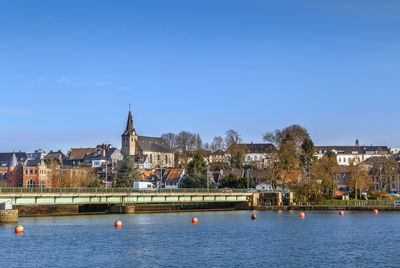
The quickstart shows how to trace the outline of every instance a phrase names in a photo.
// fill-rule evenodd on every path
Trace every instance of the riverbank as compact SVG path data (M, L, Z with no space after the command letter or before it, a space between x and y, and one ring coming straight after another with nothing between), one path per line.
M255 208L255 210L265 211L266 210L273 210L271 211L280 210L297 210L301 211L314 210L318 210L322 211L327 210L338 210L359 211L371 211L375 209L377 209L381 211L400 211L400 206L352 206L322 205L306 205L304 206L260 206Z
M162 210L145 210L135 211L134 215L135 214L147 214L151 213L160 214L164 213L191 212L211 212L230 211L234 211L237 209L231 208L228 208L224 209L193 209L171 210L166 210L168 209ZM100 215L121 214L125 214L123 213L118 213L98 212L82 212L84 213L80 213L58 214L25 214L18 217L22 217L20 218L29 217L39 217L58 216L75 216L96 215Z
M331 210L362 211L370 211L377 209L380 211L400 211L400 207L394 206L338 206L328 205L282 206L268 206L246 207L223 207L211 208L203 205L201 206L188 206L184 207L178 206L141 206L135 207L134 214L161 213L193 212L206 212L251 210L260 211L274 211L285 210L308 211L326 211ZM69 216L92 215L121 214L125 214L126 213L111 212L107 209L101 207L96 210L87 209L72 210L69 206L67 210L57 209L56 211L52 210L39 209L36 205L35 207L26 207L19 213L19 217L24 217Z

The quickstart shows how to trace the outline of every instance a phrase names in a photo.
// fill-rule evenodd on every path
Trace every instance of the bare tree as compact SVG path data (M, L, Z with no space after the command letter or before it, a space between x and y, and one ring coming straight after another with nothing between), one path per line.
M171 150L175 152L177 149L177 135L173 133L164 133L166 134L162 134L162 136L161 136L164 141L167 142Z
M211 150L214 151L222 150L222 152L225 148L225 146L223 138L221 136L217 136L216 138L215 136L211 145Z
M229 148L238 144L242 141L242 140L239 133L235 130L231 129L226 132L226 134L225 143L227 148Z

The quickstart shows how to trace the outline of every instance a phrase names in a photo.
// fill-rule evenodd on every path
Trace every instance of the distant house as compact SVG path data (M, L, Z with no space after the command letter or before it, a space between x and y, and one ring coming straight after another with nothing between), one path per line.
M179 188L180 185L186 174L184 169L180 168L168 168L166 169L165 169L163 177L163 187L169 189L175 189Z
M246 165L253 165L259 168L265 167L269 162L272 153L276 151L275 145L268 143L250 143L248 144L236 144L234 150L240 152L242 152L243 156L243 163ZM229 148L225 154L225 158L229 163L232 157L230 152L234 149Z
M338 166L340 167L336 167L332 168L332 171L333 181L337 186L339 190L342 190L347 189L347 184L351 177L351 167L349 166Z
M261 183L257 185L256 184L256 189L259 190L273 190L273 187L271 183L267 183L263 182L264 183Z
M27 154L28 158L35 159L42 159L47 155L46 151L40 148L36 150L35 149L34 153L29 153Z
M54 161L61 165L66 163L68 159L60 150L56 152L51 151L43 157L43 159L46 163L46 164L50 162Z
M96 148L71 148L67 155L69 164L74 166L84 164L86 159L87 160L96 150Z

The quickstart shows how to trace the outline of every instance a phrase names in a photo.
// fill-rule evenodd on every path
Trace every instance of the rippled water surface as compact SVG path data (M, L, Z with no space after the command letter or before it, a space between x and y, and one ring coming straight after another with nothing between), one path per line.
M370 212L347 212L341 218L336 211L328 212L307 212L305 219L298 218L298 212L257 212L258 218L255 222L250 219L251 211L237 211L233 212L210 212L162 214L109 215L63 217L49 217L19 218L25 229L24 235L14 235L14 225L0 225L0 267L157 267L161 266L178 267L280 267L336 267L340 266L355 267L400 267L400 213L390 212L375 215ZM123 228L116 229L113 222L117 219L123 220ZM199 224L192 224L190 219L195 216L199 218Z

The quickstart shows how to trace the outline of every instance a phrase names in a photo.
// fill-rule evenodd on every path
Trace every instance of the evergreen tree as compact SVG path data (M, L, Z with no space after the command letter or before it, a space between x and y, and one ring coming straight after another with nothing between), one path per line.
M192 162L191 160L188 165L188 176L186 177L182 183L182 187L185 188L206 188L207 186L207 166L205 161L204 160L202 155L198 152L194 155Z
M198 152L194 155L194 156L192 161L188 164L188 172L189 176L200 175L206 175L207 170L207 166L202 155Z
M116 187L121 188L128 188L132 187L134 181L139 181L141 177L141 176L132 158L130 157L126 157L120 170L118 171L116 181Z

